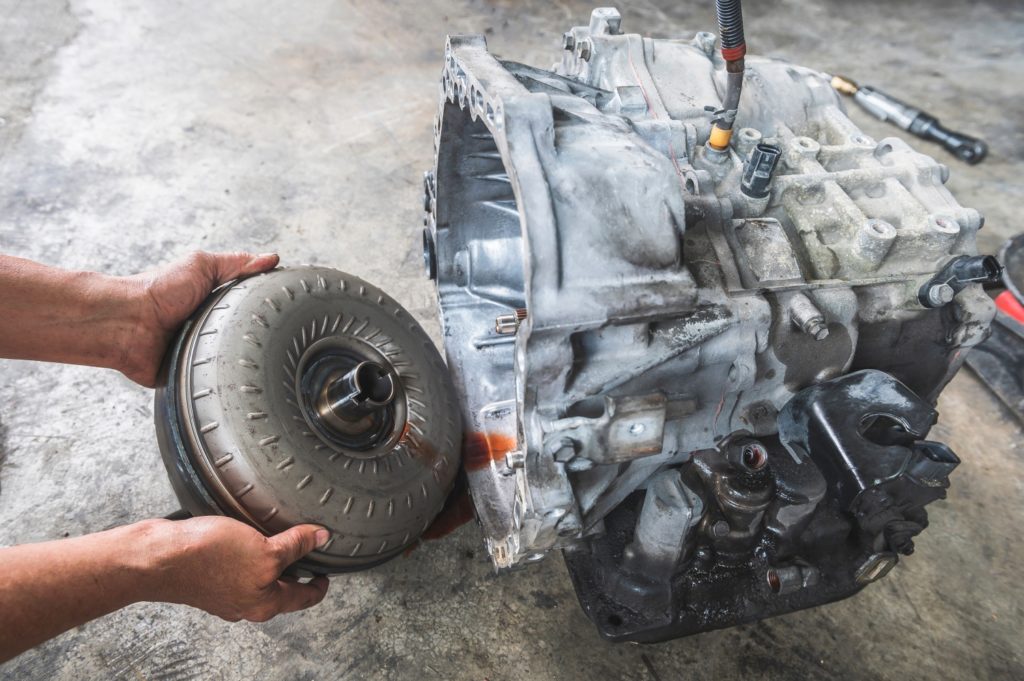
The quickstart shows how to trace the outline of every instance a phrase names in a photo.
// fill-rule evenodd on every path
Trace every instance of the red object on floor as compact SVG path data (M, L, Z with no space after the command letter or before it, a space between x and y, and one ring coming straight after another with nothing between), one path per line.
M1019 322L1024 323L1024 306L1016 298L1011 291L1007 290L1000 294L996 298L996 305L1001 311L1017 320Z

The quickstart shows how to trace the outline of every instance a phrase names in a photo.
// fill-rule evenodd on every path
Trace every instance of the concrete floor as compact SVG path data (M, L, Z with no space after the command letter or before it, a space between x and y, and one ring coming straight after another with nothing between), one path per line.
M573 0L338 1L0 0L0 251L70 267L130 274L198 248L276 250L287 264L322 262L382 284L435 332L433 297L420 268L420 174L432 161L431 129L444 37L447 32L484 32L495 52L542 67L555 60L562 30L588 19L590 4ZM563 567L556 557L522 572L496 577L489 568L473 525L371 572L336 578L322 606L263 624L228 624L184 607L142 603L69 633L0 668L0 677L14 679L504 679L1021 678L1024 674L1024 592L1021 586L1024 463L1020 430L976 379L964 372L943 396L937 433L963 457L948 502L937 504L917 552L889 577L852 600L776 619L651 647L604 644L579 609ZM951 166L954 194L989 217L981 245L990 251L1015 230L1024 193L1023 5L1012 0L873 2L778 0L747 6L748 38L754 50L845 73L899 93L965 130L985 133L992 145L991 159L972 169L930 149ZM82 368L3 362L0 373L0 544L12 544L76 535L166 513L176 507L152 434L151 394L113 373ZM714 26L711 1L643 0L623 6L626 29L684 37ZM895 131L854 112L854 118L878 139Z

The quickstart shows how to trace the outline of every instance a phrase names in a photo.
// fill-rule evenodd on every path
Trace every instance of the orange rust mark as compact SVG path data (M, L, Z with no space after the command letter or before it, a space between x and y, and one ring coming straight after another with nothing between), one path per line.
M504 434L472 432L466 435L464 443L463 454L464 468L470 472L484 469L490 466L491 462L503 459L506 453L517 448L517 439Z
M464 474L460 475L453 490L439 514L418 540L407 548L402 555L408 556L424 541L440 539L450 534L463 525L474 519L475 511ZM472 432L466 435L463 445L463 464L466 471L470 472L485 469L494 461L501 461L506 453L517 448L517 439L504 434ZM410 453L416 458L424 458L430 461L436 460L437 454L422 446L417 450L410 449Z

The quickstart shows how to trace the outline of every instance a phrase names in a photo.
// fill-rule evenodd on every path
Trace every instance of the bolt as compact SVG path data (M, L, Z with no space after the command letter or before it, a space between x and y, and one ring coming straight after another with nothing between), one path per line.
M713 33L707 32L698 32L695 36L694 40L700 49L705 52L708 56L712 56L714 52L716 37Z
M588 39L578 42L579 56L583 61L590 61L592 54L592 42Z
M520 450L513 450L506 453L505 457L506 465L508 468L513 470L523 468L525 464L525 454Z
M943 283L934 285L929 288L927 296L930 303L935 307L940 307L945 305L952 301L955 295L954 289L948 284Z
M498 335L511 335L515 334L519 327L519 323L514 314L503 314L496 317L495 322L495 330Z
M829 333L828 329L822 318L813 318L806 323L803 327L803 331L814 338L817 341L821 341L828 337Z
M527 310L520 308L513 313L500 315L495 318L495 332L500 335L512 335L516 333L521 323L527 317Z
M563 49L569 51L573 50L576 44L575 37L571 32L567 32L563 34Z
M713 537L724 537L728 535L730 531L730 527L728 522L724 520L720 520L715 522L711 529Z

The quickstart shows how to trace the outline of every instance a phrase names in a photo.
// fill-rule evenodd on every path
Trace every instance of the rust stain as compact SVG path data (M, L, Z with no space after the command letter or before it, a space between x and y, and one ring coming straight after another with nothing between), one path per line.
M418 540L404 551L405 556L411 554L421 542L440 539L450 534L463 525L474 519L475 511L465 475L460 475L456 481L456 485L439 514ZM507 452L515 450L518 444L516 438L503 434L474 432L466 434L463 445L463 466L468 473L488 468L493 461L501 461ZM436 460L438 454L421 445L416 451L410 446L410 451L414 457L431 461Z
M517 448L517 439L504 434L472 432L466 435L464 443L463 454L464 467L468 472L477 471L489 467L492 462L503 459L506 453Z

